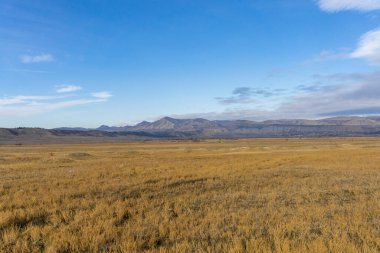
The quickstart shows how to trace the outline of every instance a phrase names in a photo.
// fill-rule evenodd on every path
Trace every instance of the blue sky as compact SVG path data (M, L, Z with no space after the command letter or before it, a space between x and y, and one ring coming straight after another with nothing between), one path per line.
M132 124L144 120L154 120L164 116L183 118L201 117L211 119L244 119L259 120L286 118L316 118L344 115L365 115L380 114L380 0L244 0L238 1L158 0L154 1L136 0L85 0L79 1L69 0L43 1L1 0L0 5L0 127L48 127L71 126L96 127L103 124L112 125Z

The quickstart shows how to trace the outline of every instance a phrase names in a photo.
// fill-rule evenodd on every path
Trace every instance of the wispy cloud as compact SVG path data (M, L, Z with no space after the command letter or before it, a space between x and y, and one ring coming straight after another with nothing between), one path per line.
M319 0L318 3L319 7L324 11L333 12L349 10L366 11L370 11L380 9L380 0Z
M107 100L101 99L75 99L77 100L72 100L62 101L45 105L45 108L49 110L63 109L64 108L77 106L82 105L90 104L95 103L104 102Z
M28 96L18 95L20 96L8 97L0 98L0 106L8 105L23 104L27 104L31 102L39 101L56 99L58 97L50 96Z
M79 106L83 105L103 102L108 101L103 99L75 99L77 100L55 101L42 102L36 101L30 101L29 103L25 103L18 105L6 106L0 105L0 116L24 117L43 113L66 108Z
M44 113L56 110L84 105L104 102L108 101L112 94L108 92L96 92L91 94L91 96L88 95L81 98L75 99L70 99L66 96L47 96L43 95L37 96L29 96L25 95L11 96L0 98L0 116L10 116L14 117L21 116L31 116L31 115Z
M359 41L357 49L353 52L350 55L351 58L361 58L365 59L369 62L372 63L380 63L380 28L378 28L378 29L370 31L361 36L360 40Z
M108 99L112 97L113 96L112 93L105 91L101 92L97 92L91 93L92 96L96 98L103 99Z
M259 98L266 98L271 97L277 95L280 91L280 90L260 89L253 88L249 87L239 87L235 89L234 89L232 93L232 96L226 97L215 97L216 100L221 104L227 105L236 104L243 104L254 103Z
M82 88L81 86L71 85L59 85L57 86L56 87L56 92L59 93L65 93L78 91L83 89Z
M254 101L251 96L251 89L248 87L238 87L240 88L236 88L232 93L232 96L226 97L217 97L215 98L219 103L227 105L232 104L243 104L250 103L254 102Z
M347 49L342 49L338 51L324 50L319 53L315 55L309 60L306 62L309 63L320 62L327 61L343 59L345 59L349 58L350 54L349 50Z
M53 55L49 54L41 54L37 55L24 55L20 56L20 61L25 64L36 63L46 62L50 62L54 61L54 59Z

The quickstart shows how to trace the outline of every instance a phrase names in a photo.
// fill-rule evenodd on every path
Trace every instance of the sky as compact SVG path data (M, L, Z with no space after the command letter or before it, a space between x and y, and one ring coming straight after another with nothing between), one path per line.
M130 0L53 0L0 0L0 127L97 127L104 124L114 126L129 125L145 120L151 121L167 116L178 118L204 118L212 120L231 119L246 119L258 121L271 119L298 118L314 119L337 116L360 115L380 115L380 0Z

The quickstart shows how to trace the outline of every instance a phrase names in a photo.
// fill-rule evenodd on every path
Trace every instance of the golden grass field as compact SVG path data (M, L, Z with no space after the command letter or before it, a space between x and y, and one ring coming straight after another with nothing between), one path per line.
M325 138L321 139L273 139L189 141L144 142L117 144L13 146L0 146L0 252L380 252L380 138Z

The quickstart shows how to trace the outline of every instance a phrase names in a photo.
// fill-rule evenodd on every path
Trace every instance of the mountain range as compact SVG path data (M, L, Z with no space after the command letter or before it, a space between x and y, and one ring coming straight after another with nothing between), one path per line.
M95 129L83 128L71 128L65 127L53 129L29 128L0 128L0 143L44 143L67 142L88 142L111 141L141 140L164 139L195 139L218 138L249 138L272 137L328 137L351 136L380 136L380 116L364 117L338 117L315 120L295 119L271 120L259 122L246 120L210 120L198 118L194 119L176 119L168 117L152 122L144 121L133 126L129 126L115 127L103 125Z

